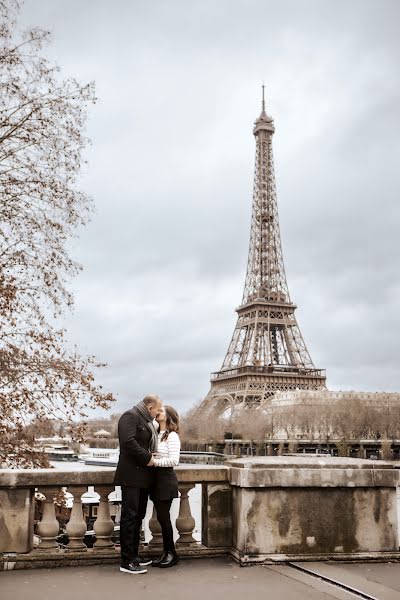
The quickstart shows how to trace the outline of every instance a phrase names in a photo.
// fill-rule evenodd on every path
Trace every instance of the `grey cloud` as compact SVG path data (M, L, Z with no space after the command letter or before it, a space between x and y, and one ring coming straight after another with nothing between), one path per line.
M97 210L91 223L70 246L85 270L72 284L76 292L76 312L66 320L73 341L109 364L99 379L117 395L120 410L149 390L161 391L167 401L185 409L207 392L210 372L220 367L236 320L234 308L240 303L248 250L254 156L252 125L259 112L259 83L265 78L267 85L267 105L276 122L274 146L282 240L290 290L298 309L299 323L316 366L326 367L331 388L399 389L399 274L399 149L400 44L398 34L400 7L398 1L324 0L161 2L58 2L26 0L23 22L52 28L54 42L48 53L59 62L64 73L86 80L95 79L99 101L90 114L87 131L93 141L81 185L94 197Z

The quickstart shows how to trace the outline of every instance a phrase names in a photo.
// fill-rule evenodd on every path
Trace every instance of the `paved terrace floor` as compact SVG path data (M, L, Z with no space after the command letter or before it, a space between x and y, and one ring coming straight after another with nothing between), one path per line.
M400 600L400 563L349 564L325 563L297 563L299 566L362 591L365 595L361 596L350 593L323 580L287 565L254 566L241 568L228 558L184 559L174 568L165 570L150 568L145 575L133 575L120 573L117 565L107 565L87 567L23 570L0 573L0 600L118 600L122 598L144 600L217 600L328 600L333 598L341 600L352 600L362 597L383 600Z

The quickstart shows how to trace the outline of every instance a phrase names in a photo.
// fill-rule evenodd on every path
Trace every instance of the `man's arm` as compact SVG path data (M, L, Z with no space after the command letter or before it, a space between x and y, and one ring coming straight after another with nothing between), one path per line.
M152 466L152 457L151 453L140 446L136 439L138 420L135 414L127 412L121 416L118 426L118 431L121 450L123 449L134 457L139 466Z

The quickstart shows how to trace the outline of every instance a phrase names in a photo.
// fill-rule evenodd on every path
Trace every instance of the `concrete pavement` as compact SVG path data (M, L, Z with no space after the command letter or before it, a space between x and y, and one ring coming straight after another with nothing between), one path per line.
M95 600L119 598L137 598L141 600L222 600L264 599L283 600L351 600L357 597L320 579L284 565L255 566L242 568L228 558L192 559L182 560L174 569L162 570L149 567L148 573L144 575L133 575L120 573L117 565L106 565L87 567L23 570L0 573L0 596L1 600ZM299 563L314 570L345 578L350 582L362 583L364 593L369 593L380 600L400 600L400 563L368 564Z

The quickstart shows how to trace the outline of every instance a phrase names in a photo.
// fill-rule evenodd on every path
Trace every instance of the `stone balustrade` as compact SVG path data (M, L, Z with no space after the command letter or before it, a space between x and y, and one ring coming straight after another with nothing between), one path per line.
M55 565L114 561L119 561L119 549L114 537L115 522L112 518L109 496L116 490L113 484L114 470L107 468L92 471L67 471L51 469L31 470L0 470L0 556L3 560L3 564L13 568L41 565L46 566ZM193 465L177 467L180 497L179 502L179 513L175 523L178 534L176 542L178 552L182 555L215 555L227 553L231 544L231 524L229 471L225 466ZM221 529L219 535L210 536L210 526L207 507L203 507L201 513L201 539L197 540L192 536L196 523L191 511L190 492L197 484L202 487L201 499L208 498L212 493L209 488L219 486L223 493L220 499L221 524L216 526L215 519L219 509L214 502L211 518L213 528ZM98 505L93 528L96 540L92 548L88 548L84 538L89 526L84 516L82 496L87 493L90 485L99 496ZM67 544L59 544L60 524L56 516L57 505L54 500L62 488L72 494L72 505L65 529ZM152 537L140 550L142 554L158 555L162 544L161 529L154 510L148 524ZM34 528L35 494L43 498L41 517ZM39 545L34 544L36 530Z
M390 463L352 459L289 456L234 459L222 466L204 465L182 465L177 468L180 495L178 513L174 518L177 535L176 546L180 556L220 555L228 553L242 564L260 561L298 560L386 558L400 559L396 498L398 473ZM0 569L40 566L61 566L119 561L119 550L114 537L115 505L109 498L115 489L113 483L114 471L108 468L90 471L34 470L0 470ZM146 523L146 543L142 540L141 554L148 556L158 555L162 544L161 532L155 510ZM93 528L96 540L91 549L85 542L88 524L82 508L90 485L97 494ZM71 508L67 518L65 543L59 544L60 516L56 517L56 498L65 486L70 494ZM195 515L191 503L196 485L201 486L201 510L196 504ZM42 513L35 516L35 492L42 498ZM196 519L201 511L201 535L194 534Z

